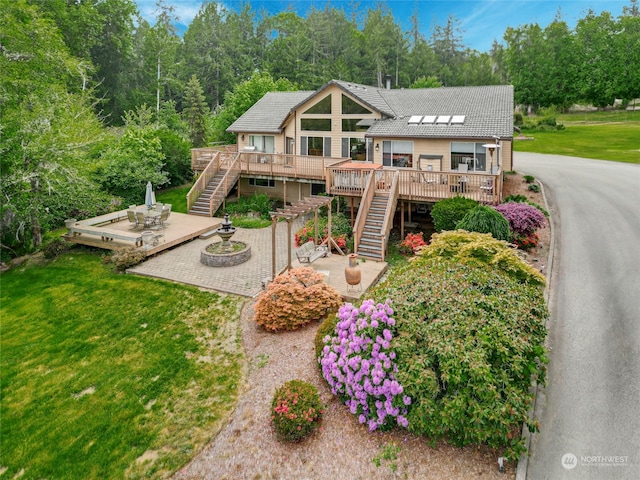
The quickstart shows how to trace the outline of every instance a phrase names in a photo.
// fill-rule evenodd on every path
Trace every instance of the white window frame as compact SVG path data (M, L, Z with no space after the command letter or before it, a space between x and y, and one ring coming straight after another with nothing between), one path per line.
M382 142L383 150L383 165L386 166L401 168L412 168L414 164L413 160L414 154L414 142L406 140L385 140ZM399 156L408 157L402 159L406 161L406 165L399 165L400 160Z
M275 153L275 136L271 135L249 135L249 146L255 146L257 151L264 153Z
M486 142L450 142L450 167L452 171L457 170L458 164L461 163L467 163L469 172L488 172L488 162L486 148L482 145ZM454 149L454 145L458 147Z

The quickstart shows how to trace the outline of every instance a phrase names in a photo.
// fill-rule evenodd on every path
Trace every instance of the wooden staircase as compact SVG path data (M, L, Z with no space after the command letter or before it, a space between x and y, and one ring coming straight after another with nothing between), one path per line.
M239 172L234 172L227 170L220 170L211 180L195 202L188 211L188 214L211 217L225 201L226 197L237 181L239 177Z
M357 249L357 252L359 256L378 261L384 260L383 241L386 246L387 239L382 231L385 220L385 215L387 211L387 207L391 197L386 193L376 193L373 198L372 203L367 214L364 226Z

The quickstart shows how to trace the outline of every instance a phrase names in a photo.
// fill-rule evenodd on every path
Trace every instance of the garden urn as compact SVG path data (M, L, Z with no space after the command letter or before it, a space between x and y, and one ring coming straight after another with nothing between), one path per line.
M361 284L361 271L357 264L357 254L348 254L349 265L345 269L345 277L346 281L349 286L355 286Z

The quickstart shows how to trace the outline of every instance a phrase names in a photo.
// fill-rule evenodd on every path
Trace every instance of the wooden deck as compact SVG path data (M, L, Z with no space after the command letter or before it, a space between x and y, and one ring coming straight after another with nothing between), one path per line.
M128 221L126 209L101 216L79 221L68 231L64 238L70 242L110 250L118 250L132 247L146 252L148 257L162 251L184 243L213 231L221 225L222 219L190 215L172 212L169 218L165 224L165 228L153 227L149 229L155 238L152 245L146 246L142 244L142 231L148 230L141 228L131 230L132 224Z
M297 180L302 179L324 181L328 194L355 197L362 197L368 179L372 171L376 171L376 176L388 176L390 171L399 171L398 199L404 201L434 203L440 200L460 195L477 201L484 204L498 204L502 198L502 170L494 173L482 172L430 171L407 168L384 167L370 163L363 163L356 166L347 158L337 158L249 152L236 152L230 145L223 149L200 148L192 150L192 167L197 171L202 171L213 159L216 164L216 171L233 158L241 175L248 175L281 180L286 179Z

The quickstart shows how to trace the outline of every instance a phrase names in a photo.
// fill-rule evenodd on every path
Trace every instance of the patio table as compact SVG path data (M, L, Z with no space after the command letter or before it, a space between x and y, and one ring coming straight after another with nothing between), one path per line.
M156 224L160 217L160 213L153 208L150 209L145 206L136 209L135 211L143 213L144 217L144 228L150 228Z

